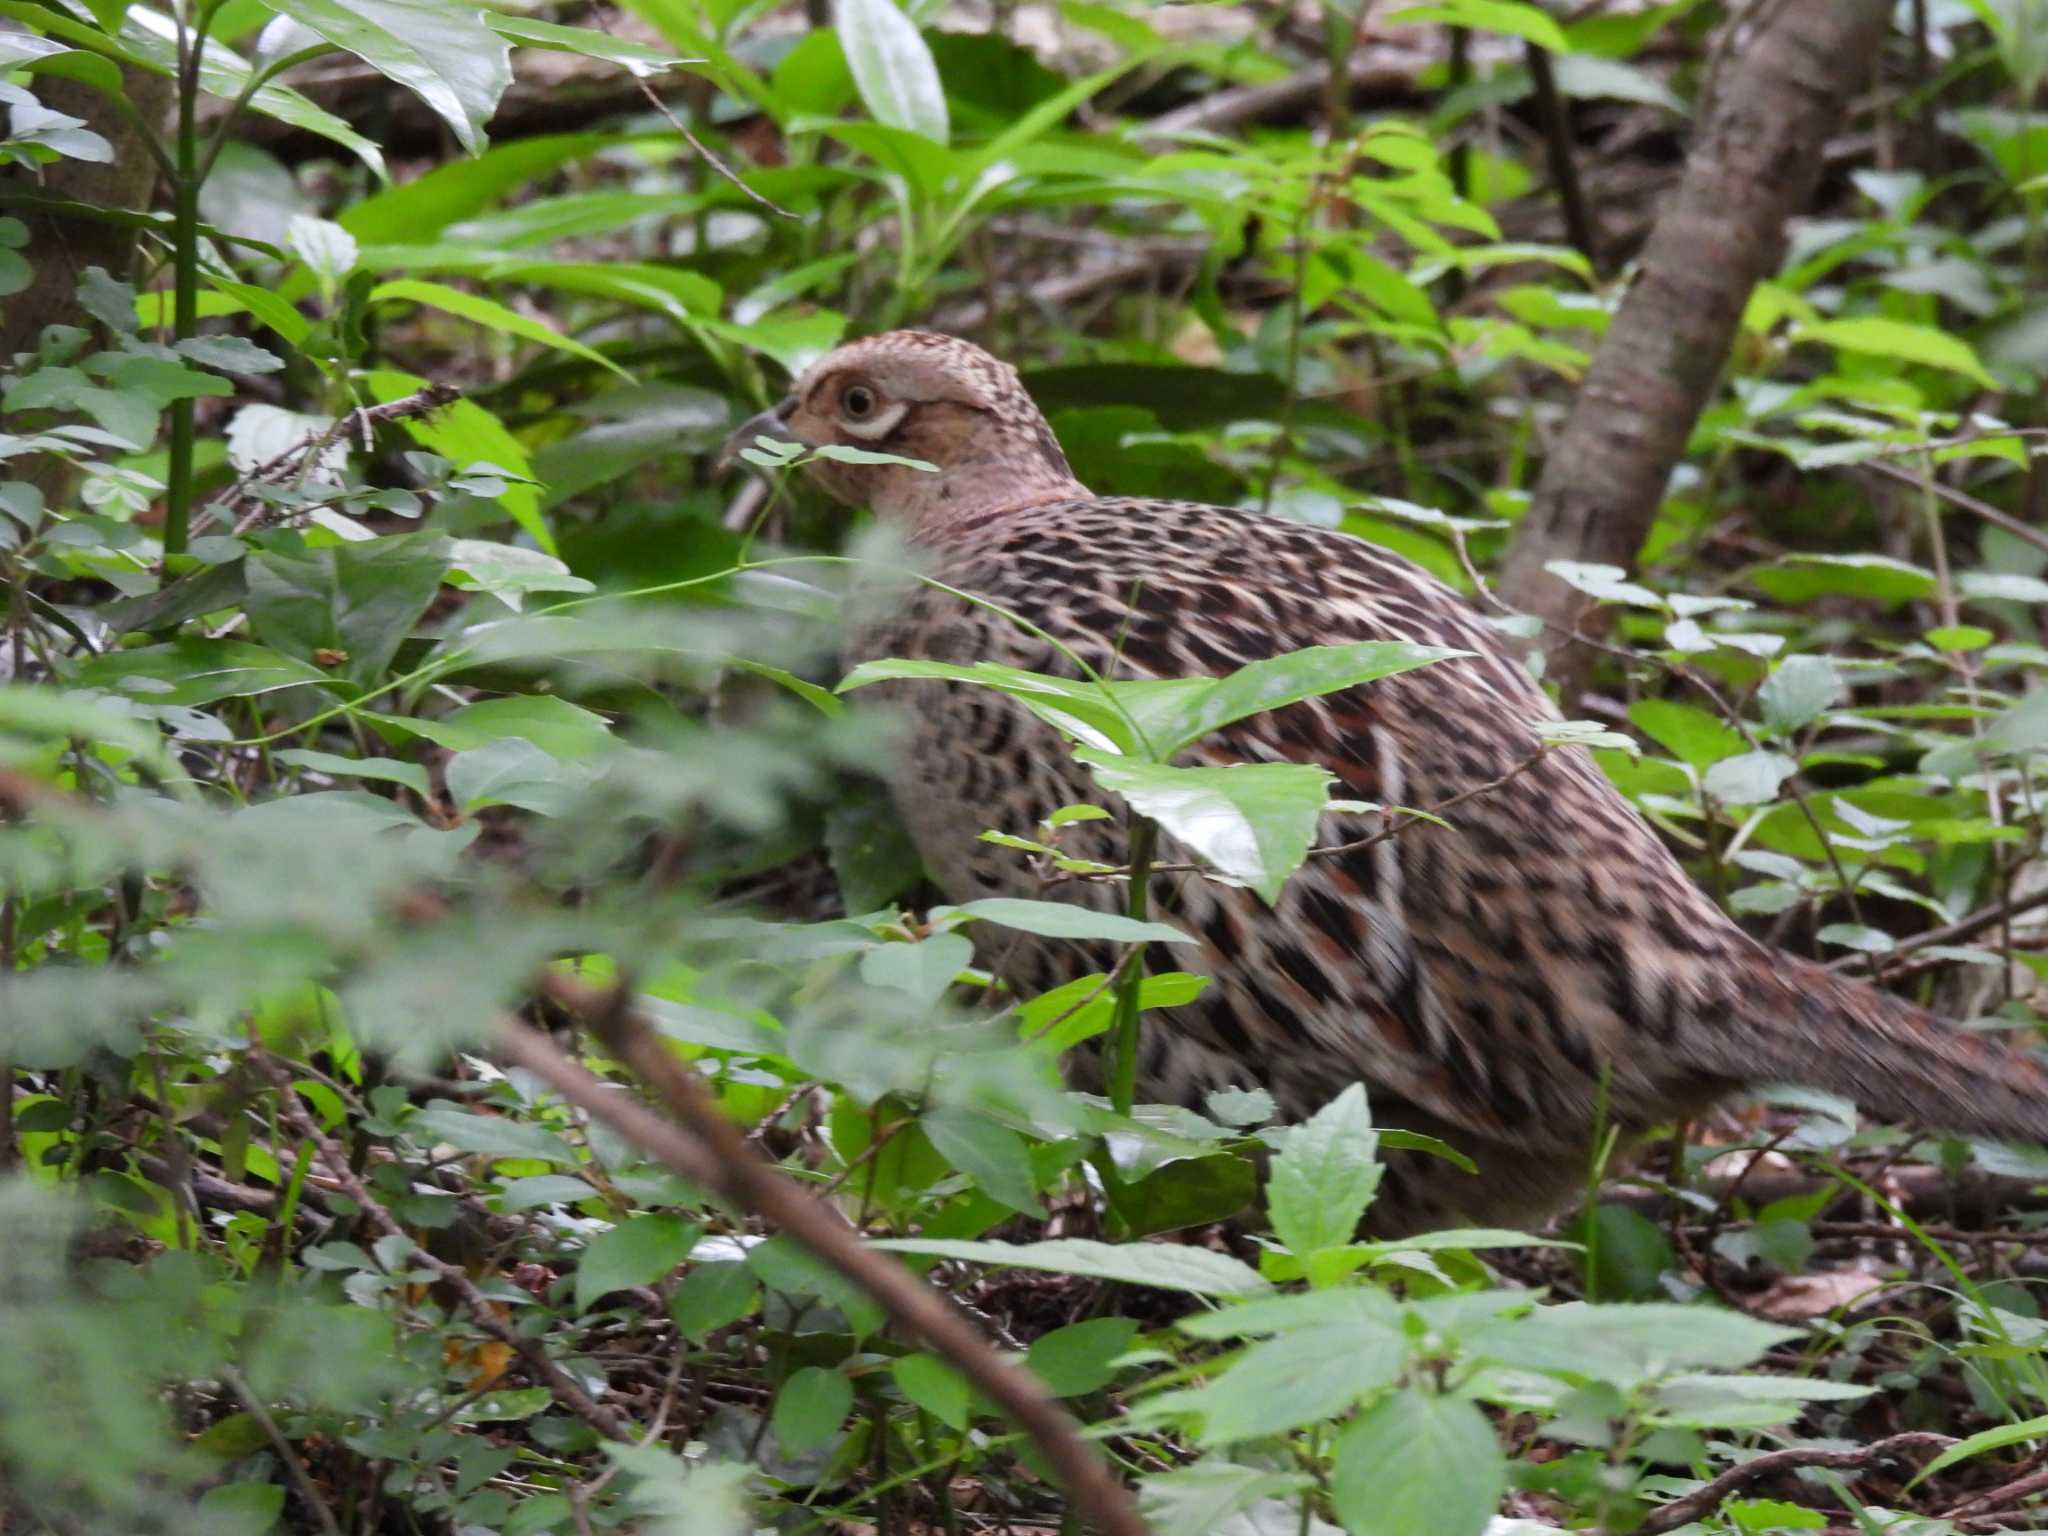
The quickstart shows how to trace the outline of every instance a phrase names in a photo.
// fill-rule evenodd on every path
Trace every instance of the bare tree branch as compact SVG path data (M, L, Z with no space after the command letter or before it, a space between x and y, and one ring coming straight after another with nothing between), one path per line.
M650 1024L618 996L551 971L539 983L542 993L586 1022L609 1053L632 1070L674 1118L665 1118L597 1079L532 1029L508 1020L495 1033L496 1050L680 1175L759 1215L865 1290L897 1324L959 1370L1033 1440L1060 1478L1075 1508L1101 1536L1148 1536L1129 1494L1082 1436L1079 1427L1030 1373L1001 1359L957 1309L893 1258L867 1247L842 1215L769 1165L711 1100L694 1071L670 1053Z
M1931 1432L1906 1432L1850 1449L1834 1450L1811 1447L1794 1447L1767 1453L1732 1467L1693 1492L1653 1510L1636 1529L1637 1536L1658 1536L1693 1522L1718 1507L1725 1498L1773 1476L1804 1467L1855 1468L1917 1450L1937 1451L1955 1443L1953 1437Z

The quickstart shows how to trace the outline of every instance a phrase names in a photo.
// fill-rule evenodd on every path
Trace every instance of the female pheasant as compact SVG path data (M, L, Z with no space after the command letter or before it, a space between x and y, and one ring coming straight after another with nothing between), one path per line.
M1395 1155L1369 1222L1379 1233L1542 1218L1581 1186L1600 1121L1640 1134L1746 1086L1792 1082L1842 1093L1876 1114L1994 1138L2048 1141L2048 1075L2032 1057L1959 1031L1905 1001L1756 942L1695 888L1657 836L1581 751L1559 750L1432 826L1302 867L1275 903L1192 874L1155 876L1153 907L1200 941L1159 960L1212 977L1201 998L1149 1021L1140 1069L1143 1097L1195 1103L1211 1087L1260 1083L1296 1118L1363 1080L1377 1121L1442 1137L1478 1162L1478 1177L1431 1156ZM1079 483L1014 370L972 344L909 330L847 344L807 369L784 405L743 429L921 459L938 469L817 460L808 469L840 501L868 507L907 536L933 577L1030 620L1108 677L1209 676L1307 646L1398 639L1473 653L1226 727L1192 751L1190 762L1310 761L1326 767L1350 799L1428 807L1501 777L1532 754L1531 722L1557 717L1545 693L1460 597L1405 560L1346 535L1231 509L1174 501L1097 498ZM1028 838L1056 807L1102 797L1053 731L1005 697L954 683L889 684L913 718L891 787L931 875L952 900L1039 892L1016 853L977 839L987 827ZM982 608L921 585L856 621L847 659L900 656L1066 671L1054 648ZM1109 962L1072 942L1029 942L993 957L1017 984L1039 990ZM1125 850L1114 826L1091 823L1097 842L1076 852L1121 865ZM1110 906L1113 887L1065 885L1069 898ZM1358 820L1333 827L1329 841L1357 841L1373 829Z

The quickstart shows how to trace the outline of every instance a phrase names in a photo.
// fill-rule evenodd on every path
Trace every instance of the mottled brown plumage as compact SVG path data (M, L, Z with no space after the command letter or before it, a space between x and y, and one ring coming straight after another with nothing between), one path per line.
M1639 1133L1746 1085L1793 1082L1843 1093L1878 1114L1991 1137L2048 1140L2048 1078L2032 1059L1958 1031L1904 1001L1753 941L1692 884L1659 839L1581 750L1566 749L1457 808L1451 829L1424 828L1303 867L1271 908L1250 892L1181 873L1154 878L1154 909L1201 941L1154 960L1214 978L1199 1001L1149 1019L1140 1083L1147 1097L1192 1102L1213 1086L1262 1084L1297 1118L1356 1080L1367 1083L1377 1121L1442 1136L1480 1162L1478 1178L1429 1157L1397 1154L1371 1223L1381 1231L1539 1218L1583 1181L1605 1089L1609 1122ZM1492 781L1530 756L1533 720L1557 718L1542 690L1465 601L1406 561L1345 534L1195 503L1093 497L1079 484L1013 370L969 343L906 331L843 346L807 371L776 418L804 444L844 443L930 461L940 471L820 462L813 471L842 500L867 506L909 534L933 576L1027 618L1109 676L1210 676L1307 645L1394 639L1465 648L1475 655L1251 718L1199 744L1189 762L1320 762L1350 799L1426 807ZM935 881L955 900L1038 891L1015 852L977 840L985 827L1029 837L1056 806L1103 798L1054 733L1002 696L957 684L889 684L914 719L892 788ZM1068 671L1055 649L985 610L921 586L867 609L848 643L848 660L895 655ZM1102 947L1030 940L1003 953L1012 979L1037 990L1112 962ZM1124 862L1120 830L1100 822L1077 827L1081 856ZM1063 897L1110 907L1118 887L1070 883ZM1326 841L1362 839L1372 824L1331 816Z

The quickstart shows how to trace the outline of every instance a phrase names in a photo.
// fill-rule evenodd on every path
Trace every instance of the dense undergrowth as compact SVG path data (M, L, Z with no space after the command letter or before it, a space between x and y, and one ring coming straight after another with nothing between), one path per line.
M1262 507L1391 545L1466 590L1499 558L1684 142L1726 15L1696 1L1551 13L1517 0L1450 0L1410 12L1068 3L981 15L844 0L834 27L731 0L477 11L448 0L196 0L186 8L0 2L0 561L0 1108L0 1531L893 1532L1075 1529L1039 1451L842 1275L493 1054L521 1018L620 1083L628 1077L535 983L549 968L629 992L751 1142L950 1292L1086 1424L1161 1532L1475 1534L1496 1518L1605 1530L1964 1532L2026 1524L2048 1407L2039 1155L1878 1128L1811 1094L1676 1129L1635 1173L1589 1165L1587 1210L1555 1231L1356 1242L1378 1176L1368 1096L1351 1089L1298 1129L1251 1083L1191 1111L1064 1091L1060 1054L1115 1032L1115 987L1013 997L976 966L975 939L1015 927L1121 942L1157 932L1034 902L937 907L875 784L891 722L832 691L837 554L889 558L857 520L714 466L724 435L839 337L912 321L970 334L1017 360L1086 485ZM1562 568L1621 617L1575 736L1754 930L1999 1031L2039 1025L2045 568L2044 17L2025 0L1928 1L1902 19L1741 339L1634 569ZM571 131L493 111L542 48L659 89L598 99ZM1201 111L1315 62L1385 54L1365 96L1309 89L1271 119ZM1255 887L1282 881L1312 838L1320 791L1253 807ZM162 161L153 209L93 208L66 175L125 153ZM128 247L25 315L20 296L92 226ZM1590 251L1567 241L1543 133L1557 126L1596 219ZM1335 685L1327 657L1263 684L1265 705ZM166 73L182 106L165 131L122 106ZM1148 1011L1189 999L1200 978L1167 971L1132 992ZM1761 1451L1808 1455L1673 1504ZM1547 123L1527 58L1550 60L1567 115ZM322 103L287 87L345 51ZM1017 858L1059 861L1056 827Z

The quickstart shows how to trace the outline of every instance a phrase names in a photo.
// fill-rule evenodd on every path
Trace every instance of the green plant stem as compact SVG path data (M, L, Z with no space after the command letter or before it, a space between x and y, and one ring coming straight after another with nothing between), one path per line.
M176 341L190 340L196 333L197 313L199 191L202 184L196 116L200 60L204 43L204 25L187 27L180 12L175 174L172 178L174 267L173 334ZM193 490L193 465L195 434L194 400L188 396L173 401L171 408L165 515L162 542L165 557L183 554L187 546Z
M1140 995L1145 971L1141 960L1128 965L1116 993L1115 1054L1111 1084L1111 1102L1117 1115L1129 1115L1135 1099L1140 1027ZM1157 841L1157 825L1150 817L1134 816L1130 838L1130 888L1127 911L1134 920L1145 921L1149 910L1149 882ZM1142 942L1133 949L1143 950Z

